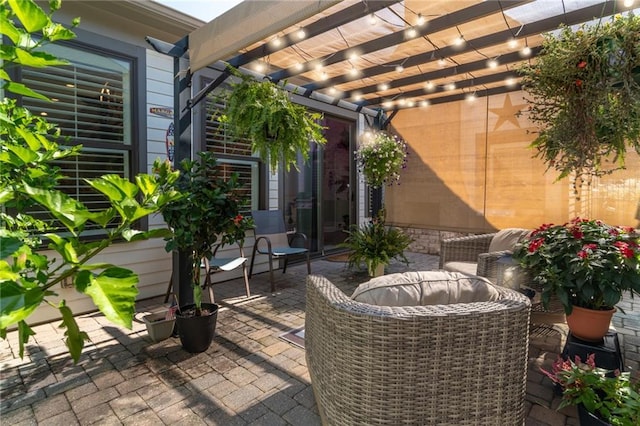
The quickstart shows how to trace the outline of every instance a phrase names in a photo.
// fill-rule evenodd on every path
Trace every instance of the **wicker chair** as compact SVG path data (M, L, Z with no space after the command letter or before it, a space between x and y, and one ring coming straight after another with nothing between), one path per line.
M498 271L499 265L497 261L504 256L511 254L516 243L529 234L531 230L516 228L508 228L495 233L475 235L441 240L440 248L440 269L465 273L485 277L496 283L498 279Z
M324 277L310 275L307 280L307 292L305 342L307 363L316 400L323 424L330 425L398 424L427 425L515 425L524 423L524 400L526 380L530 304L526 296L509 289L494 287L499 295L495 301L421 306L378 306L357 302L348 297Z

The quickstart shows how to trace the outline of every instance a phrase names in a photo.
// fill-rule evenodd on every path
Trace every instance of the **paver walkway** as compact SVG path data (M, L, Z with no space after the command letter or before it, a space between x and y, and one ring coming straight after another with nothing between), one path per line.
M54 322L34 327L37 334L30 342L23 360L17 358L16 332L9 333L7 340L0 340L0 423L4 425L213 425L320 425L306 365L304 350L279 338L281 334L304 324L306 265L292 265L285 274L276 272L278 293L270 295L268 274L257 274L251 280L252 298L245 299L242 280L232 280L215 286L216 298L221 307L214 342L206 353L190 354L182 350L179 339L173 337L158 343L152 343L140 318L143 314L160 309L162 297L140 302L133 330L119 328L106 321L100 314L87 314L78 318L81 328L89 334L92 341L85 349L79 363L75 366L70 360L63 342L63 333ZM538 372L538 366L551 364L565 342L561 326L532 328L526 404L528 426L545 426L578 425L574 409L555 410L559 402L550 382ZM358 284L368 279L365 273L346 270L343 263L317 259L312 262L312 273L324 275L350 295ZM409 253L410 266L394 262L386 273L437 268L437 256Z

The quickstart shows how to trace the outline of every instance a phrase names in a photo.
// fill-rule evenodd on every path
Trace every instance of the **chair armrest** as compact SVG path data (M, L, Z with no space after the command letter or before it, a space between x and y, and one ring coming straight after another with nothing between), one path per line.
M488 234L484 234L461 237L440 240L440 269L442 269L445 263L455 261L463 261L476 262L479 254L487 252L492 239L496 234L492 233Z
M305 233L299 232L289 233L288 236L289 243L292 247L296 247L292 244L298 239L302 239L303 241L303 248L309 249L309 242L308 238Z
M493 252L485 253L479 253L477 260L477 275L490 279L491 281L495 283L497 278L498 270L498 263L497 261L501 258L512 254L512 252L507 250L502 251Z

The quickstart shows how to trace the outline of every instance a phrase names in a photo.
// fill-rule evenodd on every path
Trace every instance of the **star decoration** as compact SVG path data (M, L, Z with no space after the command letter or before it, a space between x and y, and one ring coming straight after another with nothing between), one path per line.
M501 108L489 108L489 111L497 115L498 118L494 127L493 131L497 130L500 126L506 122L509 122L520 129L520 125L516 116L517 113L527 105L525 104L521 104L513 105L509 96L508 93L505 97L503 105Z

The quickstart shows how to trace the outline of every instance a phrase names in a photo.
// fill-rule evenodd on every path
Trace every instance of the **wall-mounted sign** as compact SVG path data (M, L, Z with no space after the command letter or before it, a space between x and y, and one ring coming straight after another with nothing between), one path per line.
M160 107L151 107L149 111L151 114L167 118L173 119L173 110L172 108Z
M168 159L173 163L175 146L174 141L174 135L175 131L174 128L174 124L175 123L171 122L166 132L166 150Z

